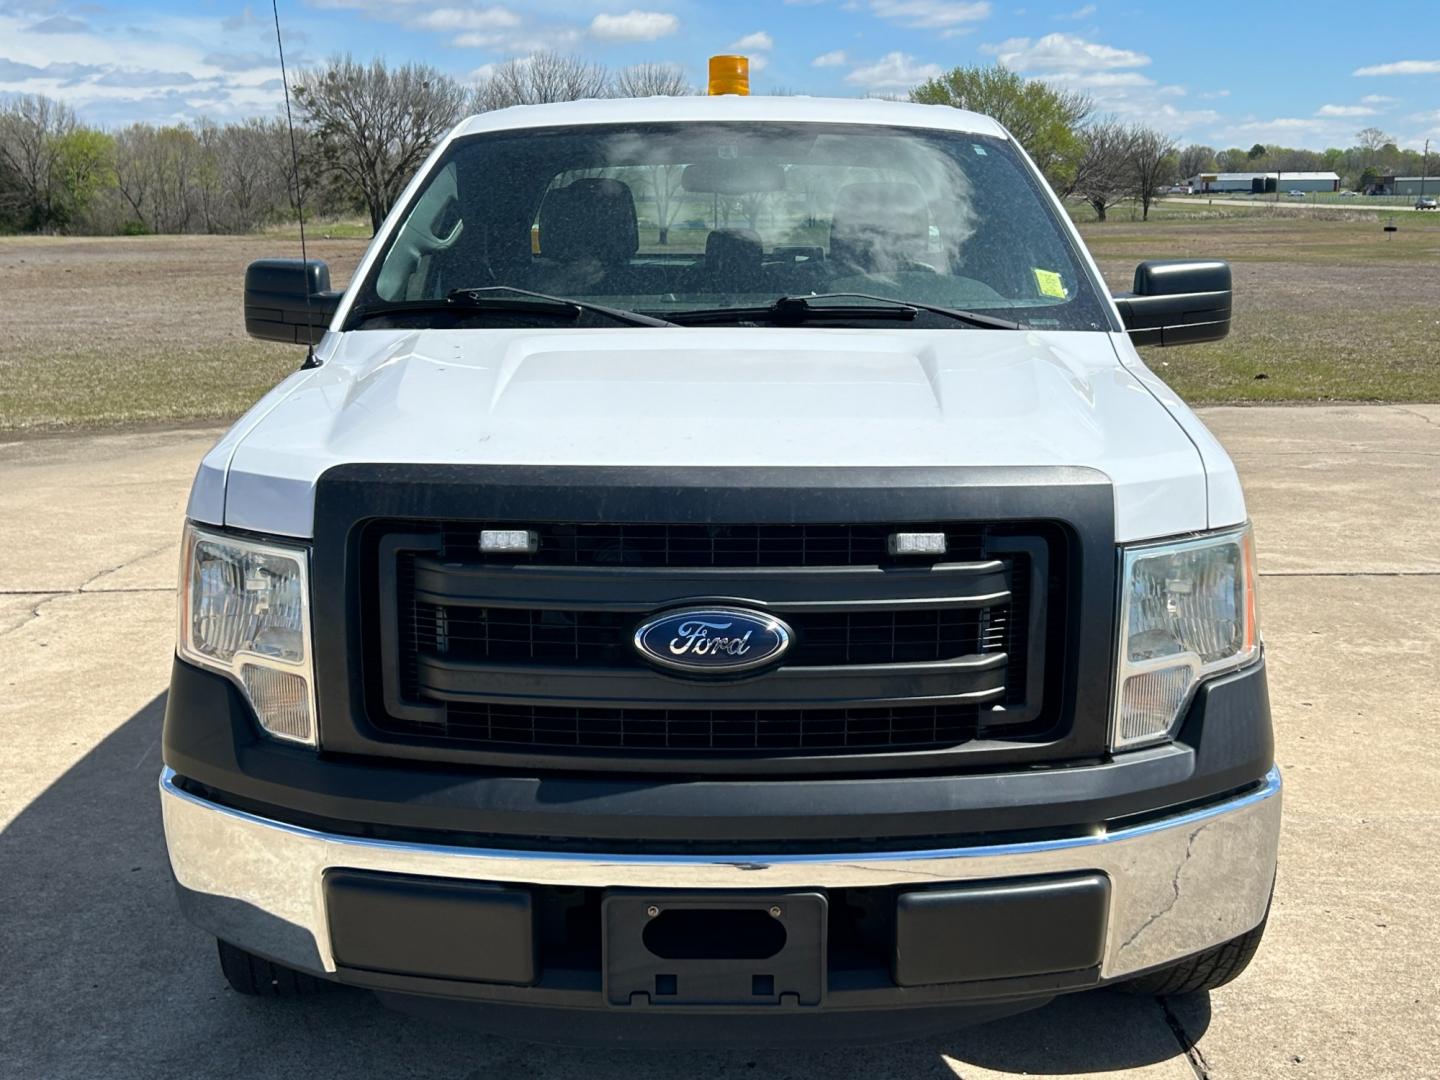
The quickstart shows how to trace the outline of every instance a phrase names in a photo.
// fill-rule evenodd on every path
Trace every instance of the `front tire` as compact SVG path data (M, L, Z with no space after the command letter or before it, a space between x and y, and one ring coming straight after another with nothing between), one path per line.
M308 996L322 992L331 986L326 981L257 956L223 940L217 940L220 965L226 981L235 992L248 996L274 998L292 998Z
M1268 912L1265 920L1247 933L1171 965L1116 985L1116 989L1132 994L1162 997L1183 995L1214 990L1232 981L1246 969L1255 955L1265 931L1268 918Z

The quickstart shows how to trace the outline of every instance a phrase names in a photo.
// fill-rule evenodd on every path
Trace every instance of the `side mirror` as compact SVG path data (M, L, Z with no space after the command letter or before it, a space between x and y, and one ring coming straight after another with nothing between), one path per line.
M1132 342L1136 345L1170 346L1223 339L1229 334L1232 305L1232 276L1229 264L1223 261L1162 260L1142 262L1135 271L1132 293L1116 294L1114 298Z
M256 338L293 344L310 344L320 341L336 311L342 294L331 290L328 266L321 260L281 259L264 259L251 262L245 274L244 315L246 332Z

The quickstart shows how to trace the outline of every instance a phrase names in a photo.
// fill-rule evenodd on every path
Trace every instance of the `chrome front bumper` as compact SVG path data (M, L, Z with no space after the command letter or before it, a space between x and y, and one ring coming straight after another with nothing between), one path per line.
M909 885L1015 878L1096 870L1110 877L1112 895L1101 976L1108 980L1169 963L1240 935L1258 925L1266 911L1275 866L1280 826L1281 776L1272 768L1259 788L1236 798L1142 824L1058 840L901 852L743 856L566 854L389 842L321 833L226 808L181 790L170 768L159 779L169 857L188 918L217 937L297 968L321 974L335 972L322 884L326 869L341 868L507 883L669 889L774 889Z

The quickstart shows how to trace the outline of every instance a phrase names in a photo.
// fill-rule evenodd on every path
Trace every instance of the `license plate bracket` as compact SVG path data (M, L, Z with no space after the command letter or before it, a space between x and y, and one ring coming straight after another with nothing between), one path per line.
M814 1007L823 1003L827 978L827 899L819 892L750 893L720 892L662 892L611 890L602 901L604 994L611 1006L672 1008L702 1006L715 1008L766 1010L787 1007Z

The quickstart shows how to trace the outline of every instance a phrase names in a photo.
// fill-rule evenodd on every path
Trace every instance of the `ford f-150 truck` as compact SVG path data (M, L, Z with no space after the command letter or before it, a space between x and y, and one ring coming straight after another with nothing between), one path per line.
M728 95L517 107L467 119L437 147L377 234L342 296L319 261L263 260L247 270L244 315L252 335L314 346L304 366L266 396L205 456L193 485L183 543L179 638L164 727L163 821L182 911L217 939L223 973L238 992L285 996L339 983L373 989L397 1006L572 1039L891 1037L1020 1010L1064 993L1110 984L1153 995L1213 989L1241 972L1260 943L1274 878L1281 803L1256 609L1254 546L1236 470L1219 444L1134 348L1221 338L1230 327L1230 269L1222 262L1145 262L1128 293L1111 295L1057 197L1000 124L947 106Z

